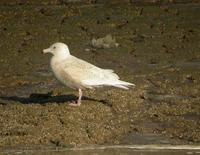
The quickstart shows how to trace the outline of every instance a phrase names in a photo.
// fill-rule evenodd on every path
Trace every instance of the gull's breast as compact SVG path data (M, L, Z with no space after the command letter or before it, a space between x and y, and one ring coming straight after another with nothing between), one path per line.
M76 89L81 88L81 84L77 81L74 80L71 76L66 73L62 65L62 63L54 58L52 58L51 61L51 67L54 74L57 80L58 80L63 84L73 89Z

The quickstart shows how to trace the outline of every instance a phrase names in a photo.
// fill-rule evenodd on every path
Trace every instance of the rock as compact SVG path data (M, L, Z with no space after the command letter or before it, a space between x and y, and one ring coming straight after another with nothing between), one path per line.
M92 40L92 46L96 48L109 48L118 47L119 46L118 42L117 44L115 38L110 35L112 34L109 34L105 36L106 37L95 39L94 37Z

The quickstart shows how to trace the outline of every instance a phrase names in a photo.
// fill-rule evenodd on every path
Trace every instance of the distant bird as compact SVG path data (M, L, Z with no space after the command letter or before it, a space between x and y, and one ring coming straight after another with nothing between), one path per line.
M115 74L113 70L109 69L103 69L89 63L83 60L79 59L74 56L73 57L70 53L67 45L63 43L55 43L48 48L49 49L45 49L44 48L43 53L49 53L53 54L50 64L54 74L57 79L63 84L73 89L77 89L79 92L79 97L76 103L71 103L68 105L75 106L81 106L82 89L88 88L92 89L91 88L103 86L111 86L126 89L130 86L134 86L134 84L127 82L119 80L119 75Z

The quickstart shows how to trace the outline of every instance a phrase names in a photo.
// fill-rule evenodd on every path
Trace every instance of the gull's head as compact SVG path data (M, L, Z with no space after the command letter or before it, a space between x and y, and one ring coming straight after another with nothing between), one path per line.
M45 53L50 53L57 57L62 57L60 58L65 57L70 55L70 53L67 45L63 43L56 43L52 44L49 48L43 50L43 53L47 54Z

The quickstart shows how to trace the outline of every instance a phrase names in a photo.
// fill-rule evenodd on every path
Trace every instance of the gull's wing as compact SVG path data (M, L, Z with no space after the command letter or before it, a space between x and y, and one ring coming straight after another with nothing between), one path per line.
M68 77L74 81L74 83L78 83L84 86L93 86L106 85L112 81L115 81L119 79L119 77L112 71L114 70L106 69L102 69L91 64L83 60L77 58L73 56L71 56L68 58L63 62L62 61L63 70Z

